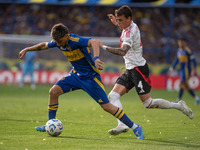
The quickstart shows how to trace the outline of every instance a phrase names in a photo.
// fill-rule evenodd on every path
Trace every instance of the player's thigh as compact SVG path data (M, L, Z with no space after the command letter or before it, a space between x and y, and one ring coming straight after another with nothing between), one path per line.
M138 95L142 95L150 93L151 87L151 81L149 77L149 71L147 63L145 66L143 66L137 67L133 69L130 71L132 75L131 75L133 83L134 82L136 90L138 94Z
M117 80L115 85L113 89L113 91L114 91L120 94L121 95L125 94L127 92L135 86L132 80L131 76L130 71L126 70Z
M29 72L29 70L28 65L24 64L23 72L23 76L24 75L28 74L26 73Z
M102 83L100 78L98 77L96 77L93 79L82 80L82 89L90 95L95 101L101 105L104 104L109 103L109 101L107 95L105 91L104 85Z
M29 70L30 74L33 75L34 71L34 64L32 65L30 65Z
M70 73L68 74L60 79L60 80L55 83L55 85L56 85L60 86L63 92L63 93L70 92L75 90L80 89L81 84L79 80L78 82L78 77L77 79L73 73Z

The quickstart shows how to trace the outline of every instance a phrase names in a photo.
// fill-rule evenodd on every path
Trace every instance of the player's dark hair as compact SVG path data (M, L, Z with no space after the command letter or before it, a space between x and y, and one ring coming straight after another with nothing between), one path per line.
M67 34L69 33L69 31L67 27L61 23L57 24L56 24L52 27L51 31L51 35L52 39L56 41L63 37Z
M126 19L127 18L130 16L132 21L132 11L130 7L126 5L124 5L118 9L115 10L115 16L120 16L124 15Z
M187 42L187 39L183 37L182 37L178 39L185 42Z

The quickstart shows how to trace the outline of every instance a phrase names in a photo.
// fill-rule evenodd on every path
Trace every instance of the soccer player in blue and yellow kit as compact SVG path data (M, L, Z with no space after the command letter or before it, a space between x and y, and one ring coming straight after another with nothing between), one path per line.
M176 102L180 101L183 95L184 91L184 90L188 90L188 91L195 99L195 105L198 105L200 103L200 99L199 98L189 86L188 84L188 80L191 75L197 75L196 66L197 68L196 60L192 52L187 46L186 40L183 38L182 38L178 40L178 46L179 46L176 57L173 63L171 69L170 67L170 72L175 69L176 66L179 62L180 68L180 87L178 97L176 101Z
M58 109L58 97L64 93L70 92L79 89L86 91L103 109L114 116L120 120L130 128L131 128L138 139L144 139L144 134L141 126L133 123L126 115L122 109L111 104L108 99L103 85L101 81L100 72L103 68L103 62L100 61L99 57L99 45L100 41L95 39L85 38L79 36L68 32L68 28L60 23L53 26L51 30L51 36L53 40L50 42L43 42L33 46L23 49L19 54L19 58L22 59L28 51L38 51L43 50L54 47L58 47L68 59L71 63L73 67L72 71L64 77L58 81L56 83L50 90L49 95L48 120L56 118L56 113ZM36 130L44 132L45 130L45 126L36 127ZM94 58L92 58L91 53L88 47L92 47L93 51Z
M31 88L34 89L35 89L34 73L34 62L37 57L37 52L27 52L25 56L24 62L22 70L22 74L21 81L19 83L19 87L22 87L24 84L24 80L27 73L29 73L31 78Z

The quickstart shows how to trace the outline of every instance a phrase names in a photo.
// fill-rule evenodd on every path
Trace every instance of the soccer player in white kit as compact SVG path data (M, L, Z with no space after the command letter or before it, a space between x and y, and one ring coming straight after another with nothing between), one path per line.
M117 80L112 90L109 94L108 97L110 101L113 105L117 106L122 109L122 105L120 101L120 97L126 93L135 86L135 88L143 104L146 108L175 109L182 111L186 115L191 119L193 118L193 113L191 109L186 105L184 101L179 101L178 103L174 103L163 99L152 99L150 94L151 86L151 81L149 77L149 70L148 65L146 61L142 55L143 52L141 39L140 35L140 31L138 27L132 20L132 13L131 8L125 5L115 11L115 16L111 14L107 14L109 18L114 25L119 27L122 31L120 39L120 48L115 48L101 44L100 45L101 48L111 53L122 56L124 57L126 70ZM117 135L124 132L126 132L130 129L118 119L118 125L114 128L109 130L108 133L112 135Z

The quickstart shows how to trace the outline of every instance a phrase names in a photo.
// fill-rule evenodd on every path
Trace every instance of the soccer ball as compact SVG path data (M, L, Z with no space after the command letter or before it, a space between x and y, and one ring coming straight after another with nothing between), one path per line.
M49 120L46 124L45 129L48 134L52 136L57 136L61 134L63 129L63 125L61 121L57 119L53 119Z

